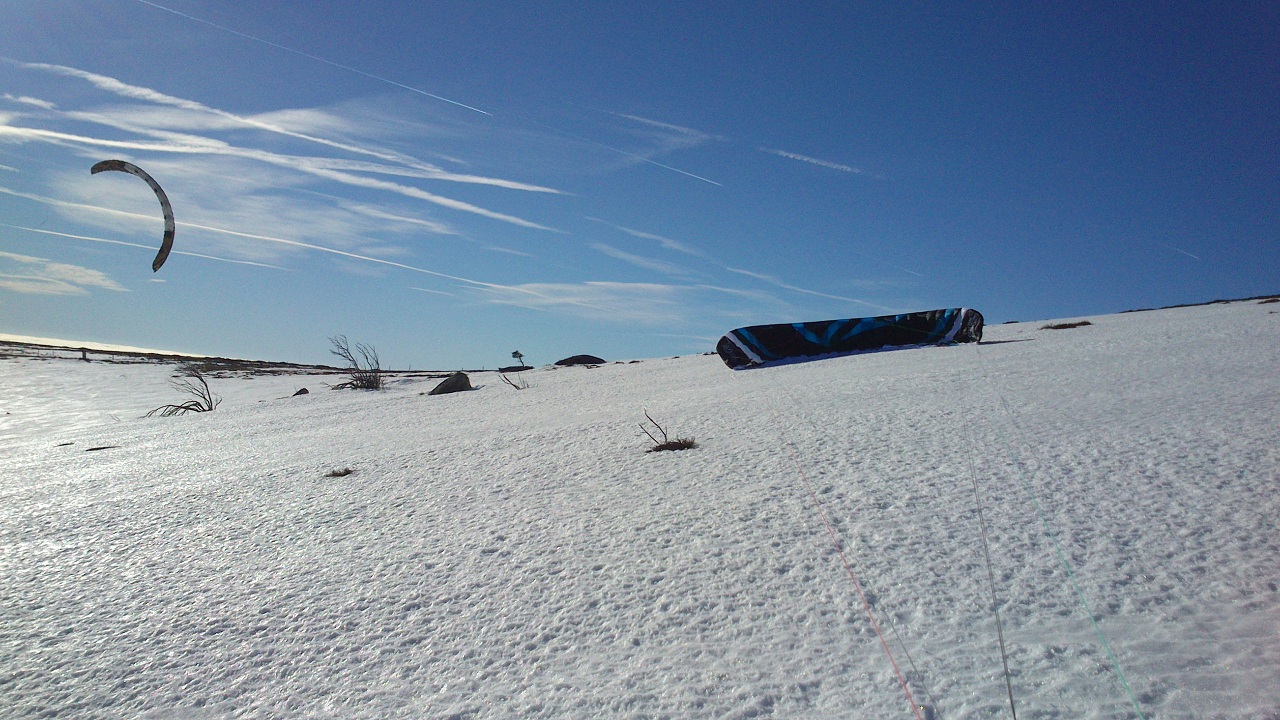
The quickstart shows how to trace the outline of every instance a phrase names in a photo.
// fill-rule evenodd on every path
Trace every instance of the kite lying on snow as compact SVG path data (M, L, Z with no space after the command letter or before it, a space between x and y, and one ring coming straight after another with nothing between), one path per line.
M886 349L981 341L984 318L977 310L963 308L951 308L895 315L800 323L751 326L732 330L718 341L717 352L730 368L736 369L809 360Z

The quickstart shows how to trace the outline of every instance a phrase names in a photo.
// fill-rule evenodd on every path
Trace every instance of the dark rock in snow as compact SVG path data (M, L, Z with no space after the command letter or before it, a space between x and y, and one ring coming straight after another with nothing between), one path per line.
M558 361L554 364L560 366L589 365L597 365L605 363L603 359L590 355L576 355Z
M293 396L296 396L309 394L309 390L305 387L295 392Z
M520 366L514 366L502 367L498 369L498 372L503 373L509 373L525 371L535 369L531 366L526 366L522 365Z
M473 389L469 381L469 377L463 372L456 372L445 379L427 394L432 395L438 395L471 390Z

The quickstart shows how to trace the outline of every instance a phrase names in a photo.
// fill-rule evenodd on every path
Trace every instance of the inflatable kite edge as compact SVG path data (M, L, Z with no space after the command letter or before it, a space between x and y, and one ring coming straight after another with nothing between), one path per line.
M160 204L164 223L164 230L161 246L152 264L153 272L157 272L164 263L171 251L175 232L175 222L171 205L166 193L150 174L133 164L122 160L113 159L97 162L90 169L91 174L96 174L107 171L115 171L128 173L140 178L151 188Z

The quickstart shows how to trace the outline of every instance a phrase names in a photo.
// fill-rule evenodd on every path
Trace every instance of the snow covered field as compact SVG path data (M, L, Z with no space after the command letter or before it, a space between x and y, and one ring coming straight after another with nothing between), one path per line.
M399 377L386 392L328 391L317 377L213 378L224 404L211 414L139 419L151 407L182 400L166 383L174 366L83 363L72 357L0 360L0 717L11 718L623 718L1010 718L974 491L979 489L1019 718L1280 718L1280 318L1275 305L1250 301L1091 318L1092 326L1046 331L1037 323L989 326L983 345L905 350L733 373L712 355L525 372L528 389L516 391L490 372L471 375L476 392L427 397L436 380ZM695 450L650 453L639 427L646 410L673 435L697 438ZM913 710L859 596L860 587L917 704ZM848 559L847 571L823 515Z

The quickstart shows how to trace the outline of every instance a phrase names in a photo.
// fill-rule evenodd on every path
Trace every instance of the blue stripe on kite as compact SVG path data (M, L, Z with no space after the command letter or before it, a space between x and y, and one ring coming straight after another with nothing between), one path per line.
M945 337L953 322L957 313L955 309L946 309L936 326L932 340L937 340Z
M745 328L741 328L733 331L746 345L750 346L755 353L763 360L768 359L774 359L780 356L764 349L763 345Z
M838 341L844 341L863 333L883 327L890 323L882 322L876 322L874 318L861 318L854 322L852 320L844 321L843 326L850 328L839 336Z

